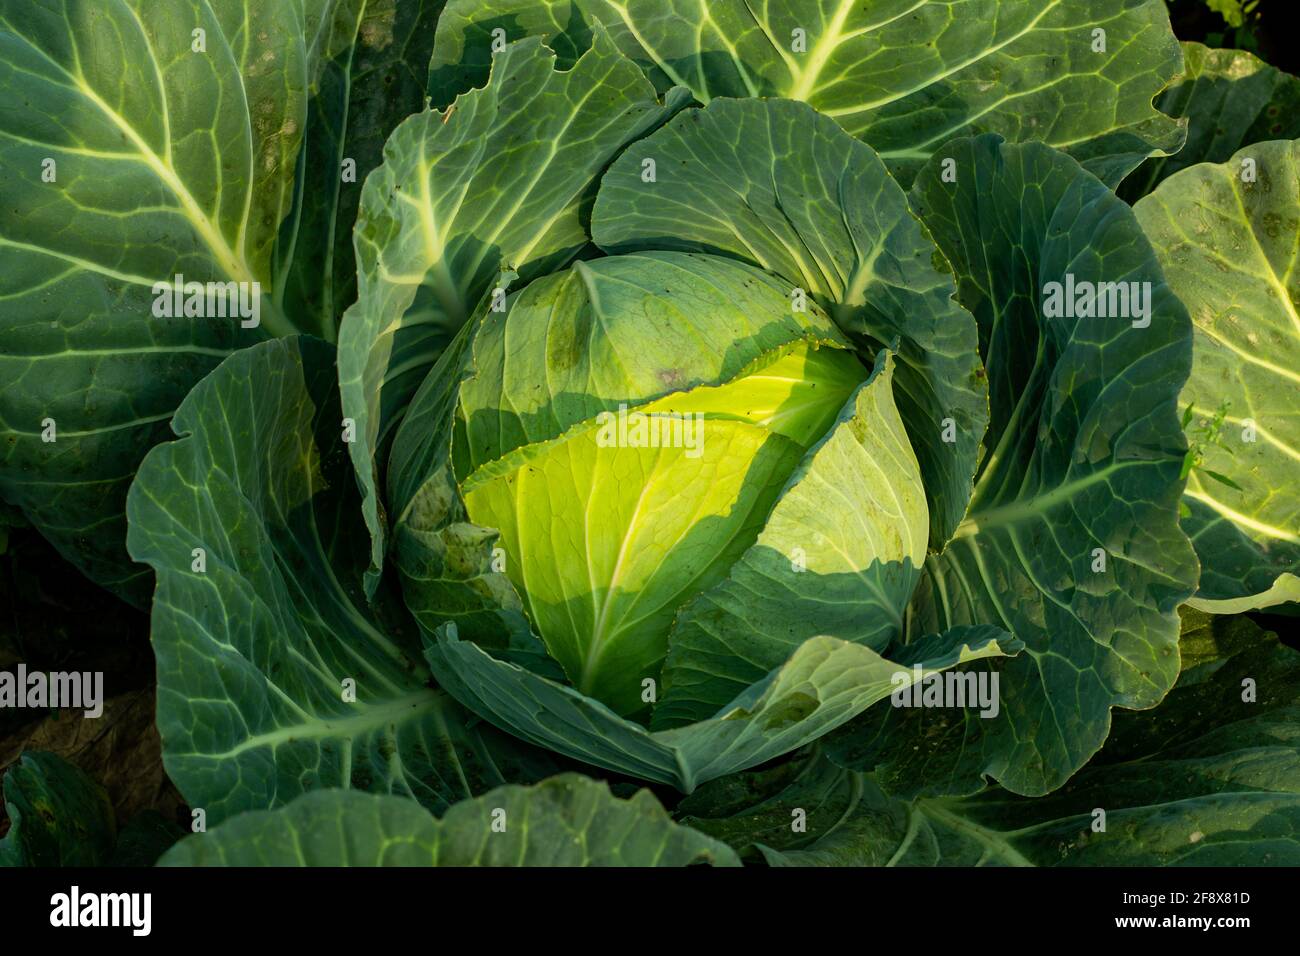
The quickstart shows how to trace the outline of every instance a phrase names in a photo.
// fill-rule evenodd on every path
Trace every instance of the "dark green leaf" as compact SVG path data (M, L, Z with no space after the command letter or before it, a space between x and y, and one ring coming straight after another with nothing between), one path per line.
M1184 71L1156 101L1156 107L1164 113L1188 121L1187 140L1182 149L1170 155L1151 157L1123 183L1119 195L1131 202L1136 202L1173 174L1202 162L1223 163L1243 147L1263 141L1300 138L1300 79L1272 67L1248 51L1231 49L1211 49L1199 43L1183 43Z
M906 184L941 144L957 136L994 131L1014 141L1044 141L1066 149L1106 182L1115 184L1150 154L1176 151L1184 136L1174 121L1154 110L1152 99L1180 69L1181 55L1162 0L940 0L780 0L626 0L451 0L439 24L430 80L431 96L442 106L460 92L483 83L492 62L494 40L540 36L559 53L562 66L588 47L597 24L603 25L623 53L638 63L661 89L684 85L704 104L716 98L781 97L804 101L879 151Z
M344 445L332 348L308 337L268 342L233 356L188 395L173 425L180 439L154 449L143 464L129 498L131 552L154 568L158 578L152 624L159 683L158 720L166 769L191 806L204 809L210 824L245 810L279 806L308 789L340 786L413 797L435 810L509 780L531 780L554 771L552 762L472 719L442 692L431 688L427 671L412 648L415 624L384 600L370 607L361 588L369 553L356 485ZM203 549L205 570L195 571L195 549Z
M176 822L166 818L156 811L146 810L133 818L121 829L109 863L112 867L152 867L166 851L186 834Z
M340 333L339 373L345 414L356 424L351 454L363 488L365 517L373 539L368 594L376 588L387 545L376 458L420 385L454 336L483 299L518 276L522 282L564 266L590 244L584 224L599 174L623 146L657 126L685 101L676 94L663 106L641 72L603 39L566 72L557 71L554 55L534 39L509 46L495 62L491 83L461 97L445 113L427 109L398 126L384 148L384 163L367 179L355 233L358 262L358 301L347 312Z
M1178 528L1179 472L1187 451L1175 402L1191 363L1191 324L1181 303L1171 293L1130 209L1068 156L1040 145L1014 146L989 136L952 142L919 177L913 192L914 205L957 271L961 301L976 315L990 390L991 422L970 511L945 552L928 560L911 610L914 633L929 633L959 624L997 622L1027 645L1019 658L986 665L1000 675L1001 710L993 719L967 711L883 708L869 714L843 737L862 759L894 766L889 786L924 794L971 793L990 775L1015 792L1041 795L1061 785L1100 748L1109 729L1112 707L1149 708L1162 698L1177 676L1177 608L1195 588L1196 564L1188 541ZM1079 282L1147 283L1149 315L1100 318L1045 317L1047 283L1065 283L1070 274ZM957 182L945 182L943 160L953 159Z
M925 797L910 801L885 794L871 775L841 770L816 753L705 785L679 805L677 815L684 824L723 839L750 858L760 853L770 865L1041 866L1297 865L1300 852L1300 656L1243 618L1213 618L1188 610L1181 640L1183 667L1177 685L1156 711L1116 713L1112 732L1103 750L1059 791L1029 800L994 786L968 798Z
M342 182L341 159L355 159L361 177L377 162L381 143L397 119L423 106L424 60L431 45L435 4L429 0L95 0L0 0L0 99L14 107L0 111L0 247L6 259L0 274L0 496L21 507L35 526L88 575L143 607L152 589L147 569L131 562L124 546L127 487L147 449L168 436L167 422L190 388L234 350L272 336L307 330L330 339L354 286L350 235L361 185ZM157 316L155 305L177 275L187 283L220 283L260 302L260 326L245 329L241 317Z
M25 754L4 773L3 796L10 823L9 832L0 842L0 867L98 866L107 862L115 840L115 823L112 807L103 788L75 766L51 753L32 751Z
M507 786L451 806L439 820L416 804L399 798L333 790L310 793L279 810L246 813L207 833L189 837L162 858L163 866L683 866L706 863L718 866L739 865L733 851L724 844L674 823L649 791L642 790L626 801L611 795L606 784L568 773L531 787Z

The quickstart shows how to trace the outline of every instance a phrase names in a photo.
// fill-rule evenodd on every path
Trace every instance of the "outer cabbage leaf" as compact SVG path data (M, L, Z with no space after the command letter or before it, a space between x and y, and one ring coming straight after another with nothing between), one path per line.
M1211 599L1195 596L1187 601L1188 605L1207 613L1230 615L1268 608L1275 608L1281 605L1300 603L1300 577L1290 573L1284 573L1279 575L1270 587L1264 591L1235 598Z
M1101 752L1058 792L1027 800L995 787L968 798L923 798L910 802L885 795L870 776L850 773L840 779L825 767L804 768L787 782L772 778L766 799L722 803L705 788L678 810L683 822L744 849L747 837L763 844L758 848L773 865L1285 866L1300 863L1300 657L1245 618L1212 618L1188 609L1181 638L1182 670L1175 688L1154 712L1116 712L1112 733ZM901 776L923 772L924 757L897 747L875 776L887 786ZM808 811L809 831L800 837L789 834L790 805L818 808L823 802L839 813ZM739 780L731 788L760 793L756 780ZM828 749L837 760L845 757L835 740ZM770 824L781 817L784 809L784 832Z
M733 851L724 844L674 823L650 792L643 789L627 800L614 797L605 783L567 773L531 787L505 786L454 805L438 820L416 804L399 798L333 790L309 793L278 810L246 813L207 833L187 838L160 861L163 866L633 866L740 865Z
M645 248L668 248L717 253L748 261L780 276L810 293L868 355L890 345L897 353L895 398L920 463L929 501L931 547L940 551L965 513L989 410L973 318L954 301L956 283L929 235L908 208L907 198L875 153L805 105L793 102L719 99L704 109L682 112L658 132L631 146L604 176L593 212L593 239L609 253ZM648 159L655 163L655 181L646 183L641 174Z
M1300 573L1300 355L1300 289L1296 274L1300 251L1300 140L1250 145L1223 165L1200 164L1171 177L1135 207L1138 219L1155 248L1171 286L1190 310L1196 331L1193 371L1182 393L1196 462L1189 475L1185 499L1190 513L1184 521L1202 564L1197 601L1224 602L1206 608L1242 610L1297 598L1295 576ZM1243 181L1249 171L1256 180Z
M375 592L384 555L387 519L378 496L377 454L426 375L482 298L507 284L503 270L526 281L564 266L589 244L583 222L600 172L625 144L655 127L684 101L675 94L662 106L644 75L601 37L566 73L555 69L555 56L535 39L511 45L496 60L491 80L484 89L468 92L446 111L426 110L400 124L384 147L384 164L367 179L355 234L358 267L358 301L346 313L340 333L339 371L345 415L355 423L357 439L350 450L364 493L365 518L372 536L372 567L367 577L367 592Z
M773 763L706 782L676 804L673 817L684 824L730 844L746 862L763 862L764 851L789 851L821 844L834 836L846 836L854 817L864 806L864 788L871 785L867 775L839 767L827 758L820 744L811 745ZM857 846L858 861L868 862L871 844Z
M1118 193L1132 203L1153 191L1166 177L1202 162L1223 163L1242 147L1262 141L1300 137L1300 79L1275 68L1245 50L1212 49L1195 42L1183 43L1184 71L1155 102L1160 111L1188 122L1187 140L1182 149L1171 155L1150 157L1125 181Z
M787 661L707 719L673 730L651 732L568 686L492 656L476 644L458 639L454 625L445 625L426 645L425 653L441 685L474 712L523 739L577 760L641 779L670 784L687 793L701 783L768 761L798 748L846 722L918 678L967 662L1016 652L1020 646L997 627L962 627L928 641L933 656L904 664L889 660L869 648L833 637L818 636L803 642Z
M1191 329L1185 308L1172 294L1130 208L1068 156L1041 145L1011 145L989 136L955 141L917 179L912 202L957 271L961 301L976 315L990 388L991 422L970 511L945 552L928 560L910 614L912 633L924 634L960 624L998 622L1027 646L1017 659L993 665L1000 671L1001 711L995 718L919 708L875 711L856 730L869 740L931 740L926 773L906 780L909 794L971 793L990 775L1014 792L1032 795L1055 790L1100 748L1110 728L1110 707L1151 708L1165 695L1178 673L1176 609L1195 589L1196 559L1177 521L1186 448L1175 405L1191 364ZM1078 282L1149 282L1149 325L1139 318L1047 318L1041 309L1048 285L1070 275ZM956 183L943 181L944 158L955 160Z
M154 568L158 581L152 616L152 639L158 663L158 722L167 772L191 806L204 808L211 824L242 811L280 806L308 789L342 787L413 797L435 811L507 781L538 779L554 771L554 763L476 721L430 683L427 671L410 647L416 627L404 613L382 600L370 608L361 590L368 541L343 438L332 347L300 337L264 343L229 358L185 399L172 425L180 439L154 448L141 467L129 498L131 554Z
M0 4L0 98L21 107L0 111L0 159L8 174L0 184L0 247L7 261L0 282L0 493L21 508L61 552L93 578L143 606L149 595L148 571L126 557L124 508L128 484L147 449L168 435L166 424L189 389L233 350L272 336L305 330L333 339L337 314L333 295L351 295L350 230L360 186L341 182L341 158L355 159L362 177L377 158L373 139L423 103L425 49L394 44L393 29L432 25L432 4L421 0L171 0L163 5L140 0L3 0ZM260 327L244 329L237 318L156 317L154 285L181 274L187 282L260 283ZM45 420L53 420L55 441L44 441Z
M1162 0L670 0L451 0L439 24L430 78L430 93L439 104L484 81L496 42L540 35L567 62L588 47L595 23L604 25L621 50L644 68L660 89L685 85L702 104L719 97L782 97L804 101L876 149L906 184L942 143L957 136L994 131L1013 141L1042 141L1064 148L1113 186L1149 155L1178 150L1183 134L1176 123L1153 108L1152 100L1178 72L1182 59Z
M113 808L104 788L79 769L53 753L29 751L4 772L3 797L10 824L9 832L0 842L0 867L19 867L102 866L108 861L117 836Z
M353 235L366 176L381 164L387 135L403 120L425 108L427 71L437 21L445 0L302 0L310 16L316 7L322 16L311 46L313 89L308 105L305 136L296 170L296 193L293 213L286 221L277 242L274 296L280 311L295 318L303 330L333 341L346 308L356 300L357 280Z
M551 661L530 633L519 596L508 578L492 560L498 532L470 524L451 464L452 431L462 382L470 367L470 346L477 323L467 323L445 351L412 400L394 441L388 474L389 502L397 516L393 539L393 561L400 576L406 607L427 631L449 621L456 622L464 637L500 651L513 647L524 651L536 667ZM558 668L551 671L552 676L562 676Z

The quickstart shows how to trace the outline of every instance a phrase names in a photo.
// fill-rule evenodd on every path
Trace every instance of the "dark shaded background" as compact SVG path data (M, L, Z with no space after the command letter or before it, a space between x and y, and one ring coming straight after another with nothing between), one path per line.
M1211 9L1207 0L1168 0L1171 20L1176 34L1184 40L1201 42L1211 47L1249 50L1272 65L1292 74L1300 73L1300 48L1294 32L1286 29L1287 13L1298 14L1297 0L1249 0L1242 3L1243 13L1241 26L1229 25L1222 14Z

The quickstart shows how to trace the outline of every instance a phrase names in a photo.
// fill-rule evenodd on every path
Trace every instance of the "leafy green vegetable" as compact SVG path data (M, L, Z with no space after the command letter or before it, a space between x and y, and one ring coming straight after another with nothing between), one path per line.
M443 104L485 80L496 43L539 35L569 63L603 26L623 53L641 66L661 90L683 85L703 104L716 99L777 97L806 102L876 149L906 183L944 141L962 135L995 131L1015 141L1040 140L1068 150L1109 183L1116 183L1152 152L1177 150L1183 137L1174 123L1151 106L1151 100L1178 70L1181 58L1161 0L971 0L955 5L943 0L753 2L749 0L684 0L668 5L651 0L450 0L438 26L429 86L434 101Z
M718 582L776 516L772 507L811 444L820 441L866 374L829 320L817 313L789 313L790 293L754 269L706 257L663 253L602 259L576 266L556 282L536 282L516 302L503 322L486 321L475 336L475 372L462 387L457 443L468 515L477 524L500 529L510 580L524 597L529 617L575 687L626 714L644 710L642 679L657 678L677 609ZM916 469L901 433L892 448L904 497L916 485ZM586 342L588 354L569 370L559 360L569 343ZM923 503L912 501L912 513L896 515L901 526L924 520ZM905 581L890 610L897 617L913 582ZM925 549L913 526L911 558L918 565ZM883 560L902 560L901 546L880 555ZM884 415L864 421L863 430L874 431ZM877 470L864 480L890 480ZM745 680L716 706L751 682ZM682 360L694 349L700 360Z
M504 315L488 308L463 335L459 404L441 387L429 394L442 414L442 455L424 459L430 477L399 525L399 571L427 640L426 655L440 684L480 716L541 746L587 762L682 787L775 757L837 726L887 696L900 666L880 654L902 630L902 614L926 551L927 517L918 468L893 401L891 352L882 351L867 382L842 333L818 308L797 307L798 290L726 258L662 251L597 259L532 284L505 303ZM458 612L445 598L476 608L485 577L517 633L498 659L474 645L478 628L461 639ZM947 634L919 664L931 671L1016 647L997 627ZM465 548L479 576L453 584L441 570L449 544ZM822 523L813 502L830 486L851 488L838 523ZM780 610L756 608L743 595L759 577L786 591ZM571 686L535 671L538 638ZM466 520L500 534L500 554L489 559L493 536L450 534ZM631 410L645 430L673 424L663 439L637 438L625 419ZM854 515L862 542L844 536L846 515ZM720 674L706 662L721 655L727 664ZM533 664L517 657L531 641ZM842 604L836 621L823 611Z
M184 833L179 826L156 811L147 810L132 818L119 832L117 841L108 865L115 867L142 867L155 865L164 853L183 837Z
M1244 146L1263 141L1300 137L1300 80L1268 65L1247 51L1211 49L1199 43L1184 43L1184 72L1155 102L1160 111L1188 121L1188 138L1182 149L1172 155L1151 157L1125 181L1119 193L1133 203L1148 194L1169 176L1202 162L1223 163Z
M706 785L678 806L680 821L745 851L746 858L784 866L866 865L881 866L987 865L1012 866L1295 865L1300 859L1300 750L1296 736L1300 656L1244 619L1214 618L1189 610L1181 639L1183 666L1177 686L1154 713L1119 712L1106 746L1090 765L1050 796L1028 800L992 786L970 797L924 797L909 801L888 795L881 785L894 782L904 768L886 763L873 775L839 768L821 753L804 754L784 764Z
M792 102L719 99L706 108L680 114L661 131L630 147L603 178L593 214L593 238L610 254L650 248L673 248L731 256L776 274L813 296L865 352L891 345L897 352L895 399L921 468L930 507L930 547L940 551L964 515L987 418L987 396L972 317L954 302L955 286L947 264L936 256L932 239L908 208L907 198L876 154L806 106ZM644 183L641 173L650 159L656 163L656 182Z
M1290 140L1298 81L1246 55L1177 43L1161 0L178 0L0 0L0 588L22 598L0 616L0 757L9 812L0 858L11 864L181 865L1136 864L1296 862L1296 659L1239 614L1300 600L1295 262L1300 226L1300 141ZM49 708L10 668L54 682L106 668L116 720L19 725ZM108 789L46 753L70 753ZM82 733L106 742L83 760Z
M1294 278L1300 229L1300 140L1249 145L1222 165L1202 164L1173 175L1134 208L1156 250L1172 288L1188 307L1195 325L1195 361L1181 399L1191 417L1188 430L1202 429L1198 458L1188 477L1186 526L1196 546L1202 567L1197 600L1231 604L1206 604L1206 609L1245 610L1296 598L1294 579L1300 571L1300 497L1295 490L1300 458L1300 418L1295 397L1300 381L1300 322ZM1220 408L1205 431L1206 409Z
M432 688L414 645L414 627L397 606L366 604L362 588L367 538L342 436L333 348L309 337L271 341L233 355L186 398L172 424L181 439L156 447L144 461L129 500L131 553L158 574L152 625L159 680L158 720L166 769L192 807L202 808L210 825L242 811L280 805L309 788L344 787L409 796L436 810L511 779L538 779L554 771L553 762L472 721L444 692Z
M901 759L912 759L915 737L927 739L926 773L910 775L911 793L970 793L987 774L1014 792L1037 795L1057 789L1099 749L1110 727L1110 707L1150 708L1166 694L1178 671L1176 608L1193 592L1196 579L1195 559L1178 523L1179 476L1186 449L1175 404L1192 356L1187 312L1167 286L1130 209L1069 157L1038 145L1015 146L987 136L947 144L958 171L957 183L944 182L941 157L920 174L912 193L915 206L957 271L960 299L976 316L990 390L991 422L970 508L948 549L928 560L911 608L912 633L923 634L962 624L996 622L1026 643L1021 657L998 665L1004 704L994 719L948 709L885 709L866 716L861 738ZM1137 283L1134 299L1146 295L1145 316L1055 317L1046 315L1045 284L1071 280L1080 283Z
M160 5L145 1L5 0L0 5L0 99L24 106L0 111L1 209L0 327L6 344L0 351L0 492L92 578L147 606L151 586L147 570L131 562L124 549L126 491L146 450L168 436L167 423L190 388L232 352L270 336L306 331L331 339L352 284L351 223L360 187L393 123L423 104L425 46L393 42L394 30L431 31L434 5L426 0L260 0L177 0ZM157 301L174 282L230 285L248 312L222 306L160 316ZM356 164L349 184L342 163Z
M0 867L98 866L107 862L116 837L113 809L103 788L80 770L54 754L30 750L4 772L3 799L10 823L9 832L0 842Z
M642 779L671 784L688 793L696 784L774 759L813 740L924 677L969 661L1016 652L1020 645L995 627L958 628L929 642L929 656L906 664L890 661L863 645L823 635L805 640L783 664L708 718L680 728L651 732L570 687L489 655L475 644L458 640L449 625L426 647L426 655L441 684L470 709L525 740L580 761Z
M358 299L345 317L340 335L339 373L345 414L354 422L358 438L350 450L364 490L366 519L374 540L368 589L374 591L386 546L375 462L386 436L449 341L485 297L509 285L507 274L528 280L562 266L582 252L589 241L581 220L600 171L626 143L656 126L683 102L671 92L663 106L639 71L606 42L599 41L566 73L554 69L554 54L535 41L512 46L495 62L493 83L461 98L447 111L428 110L406 119L393 133L385 148L385 162L366 184L357 223Z
M247 813L208 833L191 836L165 855L160 865L283 866L682 866L704 863L720 866L738 865L734 852L726 845L674 823L648 790L642 790L626 801L612 796L605 785L574 774L558 776L532 787L506 786L453 806L438 820L413 803L396 798L333 790L308 793L280 810Z

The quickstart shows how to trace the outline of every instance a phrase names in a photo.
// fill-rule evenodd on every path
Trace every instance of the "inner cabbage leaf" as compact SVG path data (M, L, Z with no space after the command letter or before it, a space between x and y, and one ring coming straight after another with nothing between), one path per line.
M808 449L829 430L843 406L868 373L851 352L801 341L767 356L728 384L675 393L635 409L603 413L554 440L525 446L476 470L462 486L471 521L500 530L507 575L523 597L530 619L574 686L627 716L644 712L655 697L646 681L658 679L673 619L683 602L717 583L756 539L780 493Z

